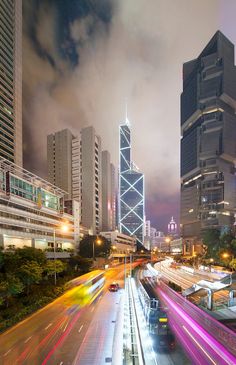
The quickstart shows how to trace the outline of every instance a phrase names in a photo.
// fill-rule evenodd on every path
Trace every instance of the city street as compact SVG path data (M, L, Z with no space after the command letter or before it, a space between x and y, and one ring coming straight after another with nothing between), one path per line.
M113 334L117 312L120 302L121 292L111 293L106 289L112 281L118 280L122 286L124 271L124 267L121 265L106 272L106 283L102 292L93 303L81 309L72 301L74 289L72 289L44 308L6 332L0 336L0 363L4 365L21 364L73 364L88 364L86 356L90 356L89 360L89 364L99 364L98 359L98 353L101 358L101 364L105 357L111 356ZM77 361L80 357L81 362ZM83 277L91 275L90 273Z

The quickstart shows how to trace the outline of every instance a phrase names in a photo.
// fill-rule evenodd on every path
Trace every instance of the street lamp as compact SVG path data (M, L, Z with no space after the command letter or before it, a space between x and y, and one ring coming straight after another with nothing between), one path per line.
M56 227L54 227L53 230L53 241L54 245L53 243L54 251L54 282L55 286L57 282L56 267ZM69 227L67 223L64 223L59 226L60 229L63 233L67 233L69 229Z
M226 252L222 254L222 257L225 259L229 258L230 255L228 255L230 254Z
M99 245L103 242L102 241L101 239L97 237L96 240L93 241L93 261L95 261L95 243Z

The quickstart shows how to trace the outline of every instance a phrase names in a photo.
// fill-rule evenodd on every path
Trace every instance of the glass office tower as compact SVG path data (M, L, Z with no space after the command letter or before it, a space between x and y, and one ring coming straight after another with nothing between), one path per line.
M0 156L22 167L22 0L1 0L0 3Z
M183 91L181 97L181 132L182 136L181 145L181 219L182 233L184 237L201 237L203 231L209 228L216 228L226 232L233 224L236 204L236 171L235 167L236 159L236 70L234 63L234 46L219 30L197 58L183 65Z
M126 123L120 126L120 163L119 186L119 226L122 233L137 237L138 241L143 245L144 227L144 176L131 161L131 146L130 129L126 118Z

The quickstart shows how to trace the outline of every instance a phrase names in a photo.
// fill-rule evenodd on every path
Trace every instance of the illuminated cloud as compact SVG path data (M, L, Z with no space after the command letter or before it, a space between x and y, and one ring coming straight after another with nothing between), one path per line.
M217 0L177 0L130 0L117 2L112 0L67 2L43 0L39 2L24 0L24 73L24 151L25 167L46 177L46 135L62 128L70 128L76 135L80 128L89 125L93 125L102 138L103 148L111 151L113 162L118 163L118 125L125 116L125 100L128 99L128 116L131 124L134 161L145 174L146 186L147 215L156 227L164 229L169 220L165 218L178 212L180 117L179 103L182 86L182 63L197 56L216 30L220 28L236 44L236 35L225 22L221 28L219 10L223 5L226 12L230 12L235 5L229 1L226 6ZM166 207L166 214L163 218L160 202L169 202ZM67 6L67 12L62 13L62 6ZM74 8L69 8L76 3L78 16Z

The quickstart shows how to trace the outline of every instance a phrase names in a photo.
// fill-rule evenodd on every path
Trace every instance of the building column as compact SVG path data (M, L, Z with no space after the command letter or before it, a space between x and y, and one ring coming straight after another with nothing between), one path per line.
M35 248L35 239L33 237L31 240L31 247Z

